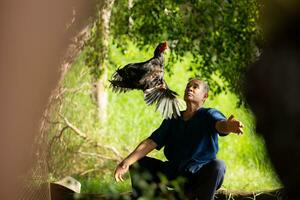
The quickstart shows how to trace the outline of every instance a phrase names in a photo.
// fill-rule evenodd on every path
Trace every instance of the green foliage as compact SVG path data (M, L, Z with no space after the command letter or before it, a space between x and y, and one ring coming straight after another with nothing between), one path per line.
M186 1L180 0L155 0L151 1L135 0L134 5L129 11L127 7L127 0L121 0L117 2L112 14L112 31L114 38L118 39L118 44L124 45L124 38L127 35L136 43L140 46L148 45L155 46L160 42L165 40L169 41L169 45L172 52L169 62L174 63L178 58L183 56L189 51L193 56L193 61L190 63L189 70L207 80L213 88L215 93L219 93L228 89L242 97L241 92L243 84L244 74L248 65L258 56L259 49L257 45L261 40L261 34L257 24L259 13L259 4L257 0L190 0ZM212 78L211 74L218 74L222 81L223 85L219 84ZM129 16L133 21L129 25ZM170 65L166 67L170 70Z
M104 63L107 58L107 53L103 43L102 26L102 22L98 12L96 17L93 22L89 38L85 45L85 57L84 62L85 60L85 65L90 68L90 72L95 80L98 80L104 72L104 69L100 67L100 63Z

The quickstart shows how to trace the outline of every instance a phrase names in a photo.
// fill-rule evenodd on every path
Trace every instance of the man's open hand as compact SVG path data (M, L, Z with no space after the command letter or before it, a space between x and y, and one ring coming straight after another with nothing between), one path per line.
M115 170L114 175L115 179L117 182L122 181L124 181L123 176L128 170L129 168L129 166L122 161L117 167Z
M243 134L243 131L244 125L242 124L243 123L235 119L233 115L232 115L228 118L227 122L227 126L228 132L232 132L237 134L240 135L238 134Z

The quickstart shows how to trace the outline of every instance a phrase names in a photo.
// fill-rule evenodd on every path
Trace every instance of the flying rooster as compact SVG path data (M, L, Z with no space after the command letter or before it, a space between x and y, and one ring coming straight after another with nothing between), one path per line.
M171 90L168 86L164 79L164 52L167 48L167 41L159 44L156 48L154 52L154 56L150 59L144 62L134 63L128 64L122 68L117 69L110 80L111 86L114 92L124 92L135 89L142 90L144 93L144 99L147 105L156 104L156 109L161 113L163 117L167 119L172 117L176 118L180 116L179 103L176 97L177 93Z

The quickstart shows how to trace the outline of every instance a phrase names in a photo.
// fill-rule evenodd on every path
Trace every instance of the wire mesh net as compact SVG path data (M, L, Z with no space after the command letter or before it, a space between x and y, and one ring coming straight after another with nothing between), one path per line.
M39 149L35 155L35 163L33 163L32 167L21 179L22 186L21 191L18 192L18 196L17 199L22 200L50 200L50 191L48 181L48 174L46 150L47 145L44 145L39 147Z
M45 109L44 115L41 121L40 130L35 137L35 141L32 148L32 152L33 162L29 171L22 177L20 181L22 184L21 190L16 194L18 195L17 199L22 200L50 200L51 198L50 192L49 177L49 145L48 138L47 134L49 130L49 123L46 122L49 117L51 112L50 111L52 108L53 97L55 93L55 90L50 98L50 100L46 110Z

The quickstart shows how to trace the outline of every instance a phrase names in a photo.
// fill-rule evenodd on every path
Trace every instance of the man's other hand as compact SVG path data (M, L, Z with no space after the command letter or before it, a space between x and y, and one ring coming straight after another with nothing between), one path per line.
M238 135L243 134L243 131L244 125L242 124L243 123L235 119L233 115L232 115L228 118L227 122L227 126L228 132L232 132L238 134Z
M127 171L128 171L129 167L123 160L116 168L114 174L115 179L117 182L124 181L123 176Z

